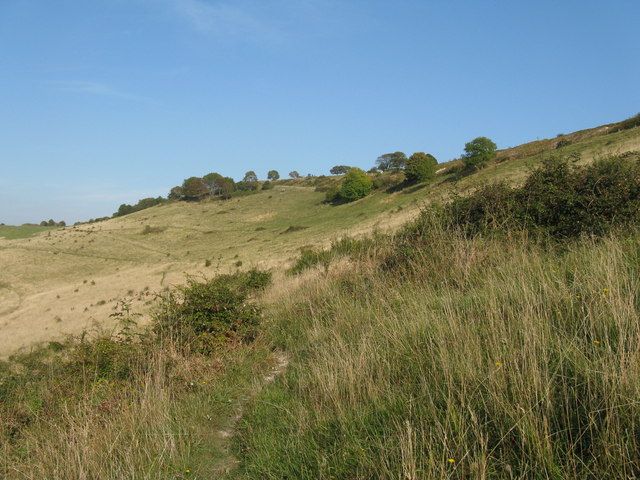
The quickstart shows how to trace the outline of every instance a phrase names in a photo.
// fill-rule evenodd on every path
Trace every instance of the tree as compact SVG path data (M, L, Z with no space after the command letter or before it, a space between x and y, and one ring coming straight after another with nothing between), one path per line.
M280 177L279 172L275 170L270 170L267 175L267 179L271 181L274 181L279 179Z
M351 167L343 165L336 165L330 169L330 173L333 175L337 175L346 174L349 170Z
M300 174L296 171L294 170L289 173L289 175L292 179L296 179L300 178Z
M407 158L403 152L398 151L396 152L384 154L378 157L376 161L379 170L383 171L392 170L402 170L405 166Z
M411 183L423 182L431 179L435 177L437 161L435 157L430 154L422 152L416 152L410 156L406 163L405 172L406 180Z
M182 188L183 194L183 198L187 200L199 200L205 197L209 192L209 190L203 179L198 177L190 177L183 182Z
M203 179L211 195L228 199L235 188L235 183L233 179L229 177L223 177L220 173L213 172L204 176Z
M341 185L339 194L340 198L346 201L353 201L364 197L371 192L373 185L371 178L361 169L354 167L349 170L345 176Z
M486 137L478 137L473 140L465 144L465 153L462 157L465 166L469 168L480 168L486 164L491 159L495 158L497 146L493 141Z
M221 181L224 177L220 174L216 172L212 172L204 176L203 180L205 184L209 190L211 195L217 195Z
M243 182L251 183L255 182L259 181L258 180L256 173L253 171L247 171L244 176L243 178Z
M171 189L169 195L168 193L168 198L172 200L178 200L182 198L183 194L183 190L181 186L176 186Z

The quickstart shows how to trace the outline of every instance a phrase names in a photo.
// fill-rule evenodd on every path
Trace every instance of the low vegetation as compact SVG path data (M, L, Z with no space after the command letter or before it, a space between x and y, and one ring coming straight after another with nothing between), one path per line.
M198 436L222 419L209 417L222 409L201 393L206 383L215 378L219 383L217 393L225 394L224 378L226 368L231 368L233 356L254 340L261 316L259 308L252 298L270 282L270 273L253 271L198 280L192 279L187 285L162 295L152 324L146 328L138 328L127 304L123 304L114 312L121 324L114 333L103 332L51 343L47 346L0 363L0 477L8 479L19 478L193 478L192 473L203 475L204 466L196 461L200 452L195 448L203 439ZM206 408L207 412L199 412L197 418L210 418L209 424L191 432L184 425L193 408ZM215 451L215 444L204 448L211 456ZM247 359L255 357L247 350ZM204 440L215 441L213 436Z
M629 217L631 199L622 195L594 214L593 222L607 227L581 231L579 237L556 234L566 225L562 216L536 224L495 223L488 229L468 229L455 208L430 209L398 235L362 241L359 247L338 245L323 253L303 253L297 271L323 262L323 274L310 277L295 291L271 307L269 333L273 344L292 353L293 361L284 379L260 393L244 417L236 448L242 460L240 477L262 479L301 478L629 478L640 472L637 433L640 410L634 401L640 387L635 370L640 356L636 338L640 334L637 263L640 240L635 213ZM529 185L542 185L538 179L561 171L581 186L596 178L605 198L617 191L634 192L637 177L621 174L637 167L634 162L609 157L584 170L559 161L549 162L531 175ZM550 183L546 192L560 195L558 183ZM335 260L344 255L350 258L348 265Z

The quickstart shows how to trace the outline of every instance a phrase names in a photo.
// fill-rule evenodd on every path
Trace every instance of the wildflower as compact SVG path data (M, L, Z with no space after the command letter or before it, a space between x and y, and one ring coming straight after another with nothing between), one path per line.
M455 459L453 458L448 458L448 463L453 464L455 463Z
M495 364L495 366L499 368L500 367L504 364L503 363L499 361L496 361Z
M603 290L603 294L606 295L608 295L609 291L609 289L608 288L604 288Z

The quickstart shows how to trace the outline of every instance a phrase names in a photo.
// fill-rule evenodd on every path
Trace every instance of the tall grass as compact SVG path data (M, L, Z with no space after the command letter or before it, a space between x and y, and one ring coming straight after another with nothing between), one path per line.
M639 287L640 234L635 233L596 241L585 239L554 248L528 239L524 234L501 237L472 237L434 226L424 231L414 253L381 268L379 259L362 260L308 279L272 306L272 341L294 353L287 377L261 394L246 417L237 446L243 460L243 476L256 479L483 478L631 478L640 474L640 360ZM384 257L384 245L377 254Z
M252 345L245 331L256 329L260 315L252 296L270 281L269 273L251 271L197 281L192 278L186 286L166 293L159 304L152 324L148 328L137 329L126 305L114 314L121 317L121 328L114 333L106 332L52 344L0 363L0 479L148 479L209 478L218 476L217 466L229 461L217 429L225 429L242 395L252 388L255 370L263 367L269 351Z

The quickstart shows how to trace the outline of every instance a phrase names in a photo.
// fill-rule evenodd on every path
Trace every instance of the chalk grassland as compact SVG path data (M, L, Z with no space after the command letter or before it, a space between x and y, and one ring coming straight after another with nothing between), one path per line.
M278 187L272 190L223 202L177 203L151 208L122 218L70 228L53 230L28 238L17 240L0 240L0 356L30 344L55 339L99 326L108 328L113 324L109 316L119 300L130 299L136 311L145 312L155 293L170 285L184 283L185 274L213 275L221 272L254 266L265 268L277 267L295 257L301 247L308 245L320 246L345 233L392 228L406 220L417 208L423 192L388 194L380 192L352 205L333 207L322 203L325 194L308 187Z
M327 269L312 270L289 282L279 282L271 293L270 324L264 327L274 345L292 357L285 378L263 391L246 412L235 445L242 464L236 478L251 479L386 478L390 479L535 478L634 478L640 470L638 434L640 413L639 352L638 254L640 238L634 230L599 241L584 240L555 249L516 235L509 238L470 238L428 227L410 257L398 267L379 268L389 245L373 243L365 260L336 262Z
M27 238L42 232L45 232L54 228L55 227L45 227L33 225L12 226L4 225L0 225L0 238L13 239Z
M151 208L123 217L102 222L46 231L24 238L42 228L0 227L0 356L9 354L22 347L95 328L111 328L113 322L110 315L118 302L126 298L137 312L146 313L155 293L171 285L184 283L186 273L207 275L255 266L262 268L280 267L291 261L304 246L324 246L340 236L366 234L375 229L392 230L416 216L422 206L497 180L519 183L546 155L580 153L582 163L601 155L640 149L640 135L638 128L605 135L591 136L578 133L565 136L575 142L556 150L552 141L536 142L500 152L498 159L479 172L454 182L446 171L430 183L391 193L381 190L353 204L334 206L323 204L324 193L293 183L267 191L222 202L174 203Z

